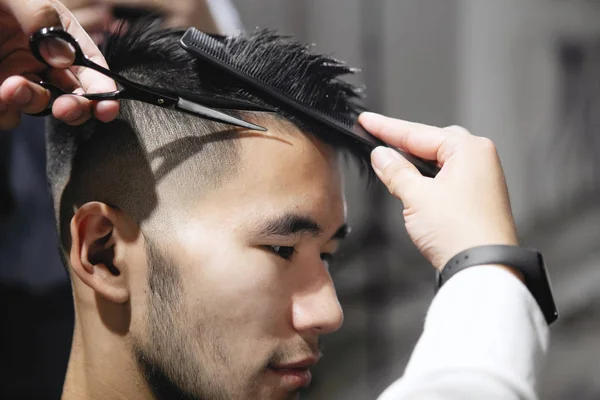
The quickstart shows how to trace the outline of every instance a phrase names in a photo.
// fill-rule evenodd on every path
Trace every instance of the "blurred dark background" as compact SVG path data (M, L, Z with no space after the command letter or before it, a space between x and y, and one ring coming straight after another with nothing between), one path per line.
M234 0L246 30L269 27L294 36L363 70L352 81L366 84L367 102L370 109L397 117L440 126L461 124L477 135L488 136L496 142L506 173L513 207L523 245L540 249L545 255L561 317L553 327L550 354L540 383L541 399L600 399L600 382L597 371L600 358L600 74L600 1L501 0ZM314 375L314 385L305 399L374 399L387 385L401 375L422 328L425 312L433 294L433 271L411 245L404 231L401 205L378 184L369 186L350 165L346 184L352 234L332 272L346 316L344 328L324 341L324 358ZM64 287L59 291L35 289L35 284L26 290L41 294L42 301L16 304L23 289L0 292L0 313L4 316L20 312L37 318L23 318L37 362L22 366L7 365L1 361L11 350L11 330L0 321L0 367L4 372L17 367L26 368L37 385L53 385L61 371L45 369L43 360L65 357L56 343L70 344L70 331L61 330L58 318L70 318L52 314L56 307L70 307ZM0 271L15 267L8 258L0 257Z

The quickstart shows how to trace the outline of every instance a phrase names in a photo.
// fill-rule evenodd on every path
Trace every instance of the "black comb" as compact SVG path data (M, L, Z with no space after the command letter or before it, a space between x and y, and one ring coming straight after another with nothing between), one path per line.
M338 113L318 111L301 101L292 93L285 93L267 84L253 74L250 66L245 67L234 64L230 55L226 50L223 42L192 27L185 32L180 41L180 45L187 51L197 57L208 62L222 70L226 71L265 95L274 99L313 121L326 126L336 131L349 136L371 148L386 144L366 131L358 122L357 118L350 118ZM439 170L436 163L422 159L396 149L420 171L424 176L435 177Z

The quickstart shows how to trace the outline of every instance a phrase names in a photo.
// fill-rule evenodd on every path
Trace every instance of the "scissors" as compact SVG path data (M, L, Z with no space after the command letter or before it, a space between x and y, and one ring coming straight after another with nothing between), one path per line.
M49 65L43 57L40 51L41 43L45 40L60 39L68 43L74 49L75 55L73 65L87 67L99 72L115 81L122 87L114 92L77 94L68 92L48 82L42 81L36 83L48 90L51 95L51 99L46 109L39 113L30 115L43 116L50 115L53 102L60 96L66 94L80 96L90 100L114 100L127 99L140 101L167 109L171 109L198 116L205 119L254 130L265 131L268 129L214 109L244 110L248 111L271 112L275 111L245 101L232 99L220 96L207 96L189 93L176 93L162 89L152 88L132 81L93 62L84 54L76 39L60 27L46 27L32 34L30 38L30 49L35 58L44 64Z

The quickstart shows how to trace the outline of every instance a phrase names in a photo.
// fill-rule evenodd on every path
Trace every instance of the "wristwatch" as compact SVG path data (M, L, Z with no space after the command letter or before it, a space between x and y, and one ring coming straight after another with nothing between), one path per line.
M471 248L461 252L452 258L437 275L436 289L438 289L454 275L465 268L482 265L497 264L511 267L523 275L525 284L539 305L546 320L549 325L558 319L558 315L542 254L536 251L516 246L500 245L490 245Z

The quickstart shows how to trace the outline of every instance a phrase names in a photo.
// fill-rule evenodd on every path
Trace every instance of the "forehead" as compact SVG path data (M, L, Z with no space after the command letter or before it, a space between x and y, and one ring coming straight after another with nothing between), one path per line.
M345 218L345 206L343 194L342 178L337 155L333 149L319 140L302 132L294 125L286 121L276 121L268 124L269 131L264 133L252 132L241 133L239 138L240 148L240 156L237 171L234 175L215 190L210 192L202 201L203 210L209 209L218 213L228 210L230 220L237 216L244 216L244 219L261 218L286 212L298 213L310 216L325 226L332 224L341 224Z

